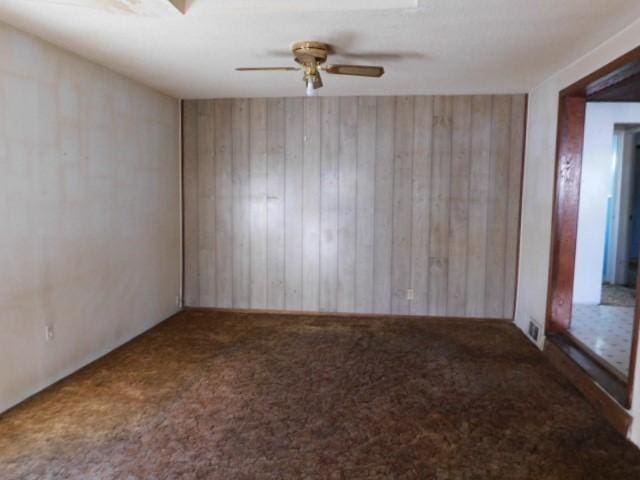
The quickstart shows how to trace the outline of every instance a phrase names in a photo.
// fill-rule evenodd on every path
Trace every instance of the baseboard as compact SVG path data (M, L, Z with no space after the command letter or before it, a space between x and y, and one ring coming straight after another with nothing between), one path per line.
M224 308L212 307L198 307L186 306L181 311L186 312L221 313L256 314L295 316L320 317L357 318L415 319L431 321L459 321L513 323L513 319L501 318L461 317L434 316L430 315L392 314L370 313L359 313L316 311L283 310L271 309Z

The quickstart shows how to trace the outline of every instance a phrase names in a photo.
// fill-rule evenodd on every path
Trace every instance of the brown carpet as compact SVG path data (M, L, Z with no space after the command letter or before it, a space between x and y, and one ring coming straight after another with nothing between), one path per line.
M0 479L260 479L303 478L374 479L633 479L640 478L640 452L618 435L552 367L511 324L494 322L432 321L421 319L364 319L197 313L182 313L0 417Z

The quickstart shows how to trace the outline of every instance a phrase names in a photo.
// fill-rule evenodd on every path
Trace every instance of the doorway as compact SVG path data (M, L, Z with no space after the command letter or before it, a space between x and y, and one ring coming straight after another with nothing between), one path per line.
M640 204L638 156L638 128L640 124L640 46L560 92L558 124L555 195L553 217L552 245L546 327L548 337L555 342L570 345L563 350L579 352L573 360L581 364L582 370L627 409L631 405L638 333L638 312L636 298L638 255L640 244L640 212L636 213L636 204ZM617 109L623 111L637 109L639 117L609 116L610 127L592 129L591 112L611 107L612 112ZM588 135L591 130L605 136L604 149L596 153L590 150L592 143ZM616 358L606 358L614 349L618 349Z
M628 377L636 295L636 280L638 253L638 243L633 241L638 217L635 206L638 195L637 140L638 125L615 123L616 118L637 118L640 122L640 103L612 102L587 102L580 185L580 194L571 322L567 334L605 368L622 382L627 382Z

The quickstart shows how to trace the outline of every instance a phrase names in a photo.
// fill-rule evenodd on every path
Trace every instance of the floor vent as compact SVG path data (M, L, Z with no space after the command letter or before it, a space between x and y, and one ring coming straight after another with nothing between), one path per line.
M528 333L531 338L537 342L538 341L539 331L539 327L537 326L535 322L530 320L528 328Z

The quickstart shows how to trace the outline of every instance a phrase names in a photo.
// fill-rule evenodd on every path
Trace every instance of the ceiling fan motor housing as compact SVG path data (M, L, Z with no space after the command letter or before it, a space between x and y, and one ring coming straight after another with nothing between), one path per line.
M320 65L325 63L330 52L330 47L326 44L320 42L310 41L295 42L291 47L291 49L297 63L304 65L311 64Z
M302 65L304 70L304 74L303 81L307 84L312 83L314 89L320 89L323 85L319 71L319 66L325 62L330 51L330 47L324 43L312 41L295 42L291 47L296 62Z

